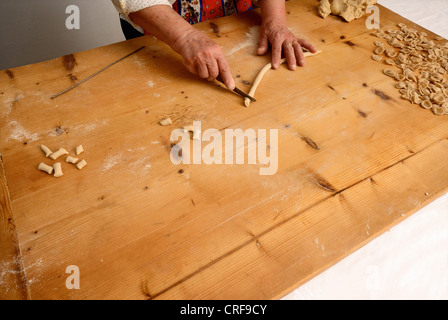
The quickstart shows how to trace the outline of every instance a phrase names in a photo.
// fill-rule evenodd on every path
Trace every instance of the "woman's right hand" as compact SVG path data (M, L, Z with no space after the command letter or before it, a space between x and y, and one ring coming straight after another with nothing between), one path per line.
M220 46L211 39L204 33L193 28L181 36L180 36L172 46L172 48L182 56L184 65L191 73L199 75L202 78L211 81L221 75L224 83L228 89L233 90L236 86L226 59L222 52Z
M212 80L216 79L220 73L226 87L232 91L235 87L235 83L230 71L227 61L223 54L219 45L212 40L204 33L194 28L168 5L155 5L130 14L129 15L130 19L145 30L149 30L152 35L169 45L171 48L182 56L184 64L188 70L194 74L198 74L202 78Z

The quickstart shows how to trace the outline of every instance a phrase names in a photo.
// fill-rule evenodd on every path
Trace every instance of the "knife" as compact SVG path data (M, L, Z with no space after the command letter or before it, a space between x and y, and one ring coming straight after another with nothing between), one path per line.
M233 90L234 92L243 97L246 98L250 99L252 102L256 102L256 99L255 99L251 96L247 94L238 88L236 86ZM215 79L218 81L224 84L223 80L221 76L222 75L217 75L219 76Z

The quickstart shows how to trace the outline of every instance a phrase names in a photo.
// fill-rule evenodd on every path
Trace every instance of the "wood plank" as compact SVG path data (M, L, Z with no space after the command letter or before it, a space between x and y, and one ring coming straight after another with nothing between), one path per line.
M0 155L0 253L0 300L8 300L27 299L26 281L24 273L22 269L21 257L18 242L8 189L5 176L1 154Z
M37 299L180 298L277 298L320 272L447 190L446 166L433 166L446 154L447 120L400 99L392 81L382 74L383 65L370 59L374 39L361 20L348 24L332 17L323 20L315 14L315 1L288 1L288 20L292 29L316 43L323 53L308 60L307 66L293 73L284 67L267 74L257 93L257 102L246 109L238 96L229 93L220 86L200 80L185 70L180 59L165 46L149 36L73 55L77 63L71 71L64 67L63 58L10 70L14 76L1 72L3 106L0 110L0 143L30 296ZM201 120L203 128L279 129L279 170L275 176L259 176L260 165L173 165L170 160L170 134L173 129L192 124L193 120ZM251 81L269 57L255 57L258 12L218 19L219 38L206 22L195 26L209 34L223 47L239 86L247 90L243 80ZM76 145L83 143L88 166L81 171L64 165L64 177L56 179L36 170L37 164L45 159L38 147L43 143L53 149L63 146L72 152ZM142 45L147 45L144 50L114 66L113 72L106 72L55 100L48 97L73 83L72 76L80 79ZM77 264L81 273L81 290L67 290L65 267ZM388 26L407 21L382 8L382 22ZM162 127L157 122L168 115L174 120L174 126ZM318 149L312 148L304 136L316 143Z
M190 275L177 284L156 295L157 299L230 299L237 297L244 299L264 299L279 298L309 280L311 275L321 272L368 242L389 229L429 202L428 196L420 190L426 190L432 194L441 195L446 189L445 182L448 178L448 166L444 160L448 155L448 140L443 139L424 150L342 191L330 196L326 199L310 207L297 211L295 215L278 226L256 235L236 250L218 260L207 268ZM237 275L232 274L234 270L239 270ZM407 197L408 202L401 201Z

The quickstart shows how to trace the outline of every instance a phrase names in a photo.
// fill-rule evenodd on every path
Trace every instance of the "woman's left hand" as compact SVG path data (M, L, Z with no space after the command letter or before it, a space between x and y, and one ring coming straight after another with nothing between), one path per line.
M269 49L269 44L271 44L272 50L272 65L275 70L280 66L282 51L288 66L290 70L295 70L297 65L302 66L306 63L302 47L305 48L310 52L315 53L316 49L311 43L306 40L297 37L289 30L285 24L281 23L271 23L267 24L262 24L260 31L259 47L257 53L259 55L263 55L267 53Z

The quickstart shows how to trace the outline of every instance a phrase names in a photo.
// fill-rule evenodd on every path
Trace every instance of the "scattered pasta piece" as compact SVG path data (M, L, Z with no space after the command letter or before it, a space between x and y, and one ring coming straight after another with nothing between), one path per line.
M442 115L445 114L446 110L442 107L437 105L432 107L434 108L432 109L434 113L434 114L438 115Z
M377 47L374 51L375 54L378 55L382 54L385 50L383 47Z
M393 49L386 49L386 51L385 51L387 56L391 58L393 58L397 56L397 54L395 50Z
M47 147L44 145L42 145L40 146L42 151L44 152L46 157L48 157L54 152L52 151Z
M432 103L428 100L424 100L421 104L422 107L426 109L431 109L432 107Z
M53 168L52 166L46 165L45 163L41 163L38 165L38 169L45 172L49 174L52 174L54 169Z
M82 146L83 145L79 145L77 146L75 151L76 155L80 155L83 151L84 153L84 150Z
M171 125L172 124L172 120L168 117L169 118L162 119L159 123L163 126Z
M80 170L86 166L87 164L88 163L84 160L81 160L80 162L76 164L76 167Z
M376 41L374 42L375 46L379 47L383 47L385 45L380 41Z
M75 164L78 162L78 158L76 158L71 156L67 156L66 161L66 162L70 163Z
M390 69L386 69L382 72L384 72L384 74L390 77L395 77L399 74L395 71Z
M201 130L194 129L194 126L184 126L183 128L184 132L192 132L193 134L192 139L196 141L200 141L200 138Z
M200 138L201 130L193 130L193 135L192 139L196 141L200 141L201 140Z
M62 170L62 166L61 163L58 162L53 164L54 173L54 177L61 177L63 174Z
M407 86L405 82L398 82L395 86L396 88L401 89L406 88L406 86Z
M54 160L55 160L59 157L63 155L68 154L68 151L63 148L58 148L60 149L50 155L49 157Z

